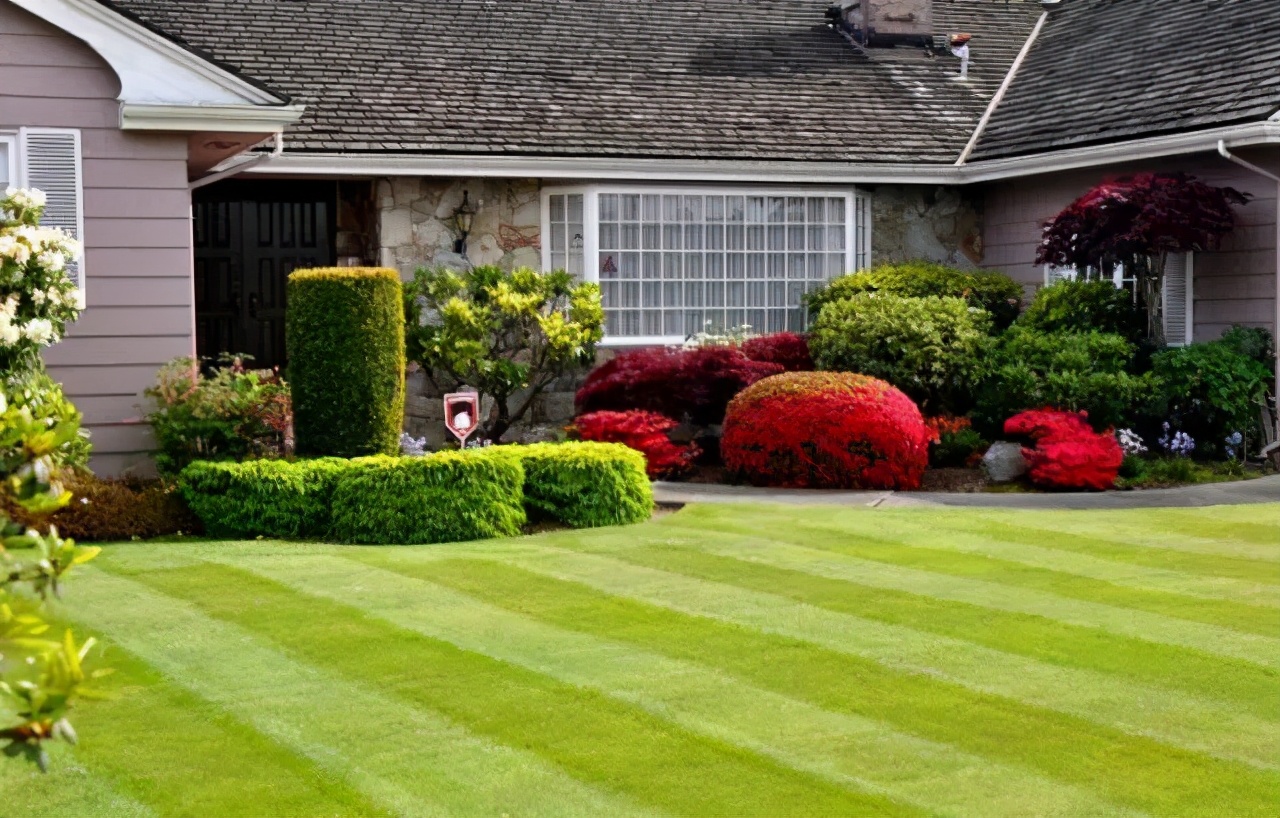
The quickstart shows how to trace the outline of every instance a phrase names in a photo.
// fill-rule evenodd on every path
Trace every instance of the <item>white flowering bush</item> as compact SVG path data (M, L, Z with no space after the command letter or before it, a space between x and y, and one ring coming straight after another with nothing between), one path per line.
M13 371L31 366L38 357L40 350L59 341L65 332L66 325L76 319L83 308L82 293L68 275L68 266L80 258L81 244L60 229L40 227L46 197L39 190L8 188L0 199L0 371Z

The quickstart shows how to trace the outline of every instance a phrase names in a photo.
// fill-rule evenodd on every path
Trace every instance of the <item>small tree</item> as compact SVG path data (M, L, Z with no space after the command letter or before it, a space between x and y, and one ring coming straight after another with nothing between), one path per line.
M1138 295L1146 311L1150 336L1159 343L1163 341L1161 313L1165 265L1170 253L1212 250L1236 226L1233 206L1246 204L1250 197L1232 188L1211 186L1185 174L1144 174L1098 184L1047 223L1035 263L1077 268L1087 277L1106 277L1118 263L1138 281Z
M482 437L496 441L526 414L538 396L557 379L590 366L595 360L595 346L603 336L604 317L598 285L578 282L564 270L543 274L525 267L508 273L494 266L481 266L467 272L419 269L405 291L408 357L420 363L436 388L446 392L466 385L493 399L493 407L481 430Z

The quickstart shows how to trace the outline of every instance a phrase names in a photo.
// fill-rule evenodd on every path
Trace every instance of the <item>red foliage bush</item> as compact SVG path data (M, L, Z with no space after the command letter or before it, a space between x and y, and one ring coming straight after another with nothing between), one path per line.
M782 332L749 339L743 343L741 348L744 355L752 361L779 364L786 372L812 371L814 367L806 337L795 333Z
M638 411L622 412L601 411L579 416L571 429L583 440L619 443L643 453L647 463L647 473L652 478L672 477L687 472L700 452L696 444L681 445L671 442L666 433L678 425L676 421L654 412Z
M1101 433L1094 432L1084 411L1077 413L1051 409L1022 412L1005 422L1005 434L1030 438L1036 442L1035 449L1022 449L1029 465L1029 476L1033 483L1049 488L1105 490L1112 488L1124 458L1123 451L1111 432Z
M729 404L720 451L729 471L758 485L811 488L860 488L917 489L927 466L930 433L917 406L905 394L883 381L859 374L823 372L798 372L769 377L747 388Z
M934 443L941 442L943 434L954 434L972 427L972 421L966 417L957 417L946 415L939 415L925 418L925 423L930 432L930 440Z
M762 378L782 372L782 367L776 364L751 361L740 350L730 347L705 347L691 350L645 349L622 354L591 371L576 396L577 411L582 414L606 410L622 412L637 410L650 411L678 419L688 415L691 422L701 425L717 424L723 420L727 403L742 389Z

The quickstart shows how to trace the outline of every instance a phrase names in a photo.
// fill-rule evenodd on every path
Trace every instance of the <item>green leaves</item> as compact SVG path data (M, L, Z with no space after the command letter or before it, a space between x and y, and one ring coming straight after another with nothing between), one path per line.
M496 440L527 411L535 396L554 380L571 371L590 365L594 361L595 346L603 336L604 315L598 285L578 282L563 270L543 274L525 267L509 272L485 265L461 274L447 270L419 269L404 291L408 356L427 369L443 390L468 385L495 399L495 412L482 429L483 437ZM511 406L511 397L521 390L530 390L519 405Z

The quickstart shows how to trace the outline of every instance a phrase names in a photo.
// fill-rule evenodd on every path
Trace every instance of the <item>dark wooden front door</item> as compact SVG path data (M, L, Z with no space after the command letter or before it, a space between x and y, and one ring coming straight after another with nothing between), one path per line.
M201 358L214 359L224 353L250 355L255 369L286 365L285 336L286 278L295 269L332 265L334 257L333 217L336 200L335 183L229 181L197 190L193 200L197 350Z

